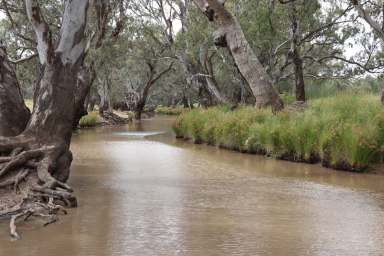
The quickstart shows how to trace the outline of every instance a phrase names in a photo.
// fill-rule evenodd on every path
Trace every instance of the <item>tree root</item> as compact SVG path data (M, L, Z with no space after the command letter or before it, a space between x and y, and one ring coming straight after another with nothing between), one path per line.
M40 157L43 153L43 151L39 149L40 150L31 150L22 152L11 157L11 159L0 171L0 178L1 178L9 172L18 167L25 165L29 160ZM11 153L14 154L14 153L15 152Z
M20 182L22 181L29 175L30 171L27 169L20 171L15 177L14 179L10 179L6 180L5 181L0 183L0 188L1 188L5 187L14 185L14 191L16 192L18 191L16 191Z
M64 182L57 179L50 173L58 170L61 171L66 168L69 168L69 164L63 165L58 164L58 159L67 151L59 146L47 146L38 148L20 147L19 144L12 150L8 150L8 156L0 156L0 189L5 189L7 195L9 192L11 197L20 198L20 195L24 195L21 199L17 199L18 204L14 206L6 205L6 209L0 212L0 219L10 219L10 236L14 239L21 239L17 231L16 223L22 219L27 222L31 217L41 218L45 220L43 227L49 225L58 221L57 215L61 213L67 214L65 208L76 207L77 203L76 197L72 194L73 189ZM0 148L2 141L0 137Z
M6 211L0 212L0 218L10 218L9 229L10 235L12 239L19 240L20 236L17 231L17 226L16 224L18 220L24 218L23 221L26 222L32 217L42 218L47 220L43 224L43 226L47 226L58 221L58 214L62 213L66 216L67 212L64 207L56 202L55 200L61 196L61 195L55 193L55 197L49 197L47 202L44 198L50 196L45 190L38 190L45 193L40 194L36 194L32 193L27 195L20 204ZM60 200L64 200L62 197Z

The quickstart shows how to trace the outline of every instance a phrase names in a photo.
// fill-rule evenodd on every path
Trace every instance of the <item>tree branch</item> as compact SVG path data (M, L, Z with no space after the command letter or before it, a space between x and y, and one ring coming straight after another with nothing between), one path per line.
M53 46L51 32L48 25L45 21L43 16L39 5L37 0L25 0L26 9L28 18L33 28L37 38L37 49L41 65L44 65L50 62L50 58L52 57L53 50Z

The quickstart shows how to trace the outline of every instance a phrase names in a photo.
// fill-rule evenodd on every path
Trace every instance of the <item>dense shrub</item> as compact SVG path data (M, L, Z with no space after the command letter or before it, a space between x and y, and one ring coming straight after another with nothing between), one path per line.
M351 92L344 92L332 97L318 99L310 102L308 108L299 112L286 110L274 116L270 110L259 110L249 107L241 107L233 111L223 107L216 107L205 110L197 109L184 113L178 117L174 125L174 130L179 138L180 137L240 151L252 153L260 153L283 159L313 163L321 161L325 166L345 170L361 171L366 169L370 164L380 162L383 156L384 134L384 112L377 97L367 94L363 95Z
M79 122L79 126L83 128L86 127L93 127L97 125L97 116L98 116L97 112L92 112L87 115L81 118Z

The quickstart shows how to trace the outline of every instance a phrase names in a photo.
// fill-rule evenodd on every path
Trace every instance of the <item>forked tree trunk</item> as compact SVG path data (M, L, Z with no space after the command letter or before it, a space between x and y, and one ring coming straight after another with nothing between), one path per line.
M20 89L20 87L16 75L15 71L8 59L5 48L0 46L0 136L15 136L21 133L25 128L28 122L30 116L30 112L25 105Z
M134 112L135 112L135 119L137 120L141 120L142 113L144 110L151 89L158 80L164 75L172 70L173 62L165 69L157 74L156 73L156 64L150 63L148 61L147 65L149 68L149 77L147 82L142 90L139 95L139 98L136 104Z
M272 85L271 80L269 76L253 51L248 42L238 21L224 6L223 1L215 0L193 0L205 14L211 22L215 23L218 29L214 34L214 39L217 46L228 48L234 59L241 73L251 88L256 100L256 107L266 107L271 106L274 111L280 111L284 106L277 92Z
M53 214L63 209L55 203L60 202L68 207L76 206L76 200L72 193L72 189L65 183L69 176L72 155L69 148L72 134L72 126L74 118L76 83L80 63L84 53L84 32L86 25L86 16L89 2L85 0L77 0L65 1L65 7L58 42L53 42L49 28L42 15L37 0L26 0L25 4L28 17L36 34L37 40L37 46L40 62L44 68L36 94L33 111L27 126L19 136L7 138L0 136L0 187L3 191L0 195L0 217L11 217L11 235L17 238L18 234L15 229L15 220L24 216L33 215L45 216L51 219ZM19 187L21 193L15 193L13 187Z

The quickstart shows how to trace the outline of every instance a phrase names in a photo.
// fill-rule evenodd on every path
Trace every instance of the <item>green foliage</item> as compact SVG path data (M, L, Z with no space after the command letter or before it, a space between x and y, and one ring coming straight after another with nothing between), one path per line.
M296 101L296 99L294 95L286 93L281 94L280 96L284 103L284 105L288 105L291 104Z
M87 115L81 118L81 120L79 122L80 127L84 128L87 127L93 127L97 125L97 112L92 112Z
M227 111L221 107L204 110L198 109L185 113L178 117L174 127L177 136L245 152L266 154L278 158L296 161L300 161L313 163L321 160L324 165L332 168L357 171L365 170L370 164L380 162L383 153L384 137L384 112L378 98L369 94L362 95L351 92L344 92L331 97L314 100L307 109L301 112L291 112L285 111L273 116L270 110L258 110L248 107L242 107L234 111Z
M181 107L182 106L170 107L165 107L160 105L155 109L155 113L165 115L179 115L185 112L185 108Z

